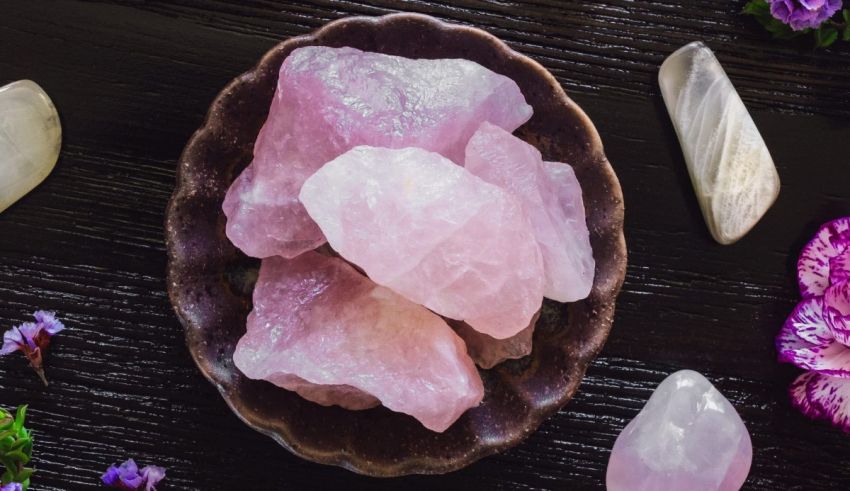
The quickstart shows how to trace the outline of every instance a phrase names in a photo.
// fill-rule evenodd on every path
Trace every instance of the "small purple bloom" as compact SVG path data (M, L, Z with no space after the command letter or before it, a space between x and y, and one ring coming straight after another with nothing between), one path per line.
M15 482L0 486L0 491L22 491L22 485L19 483L13 483Z
M36 322L27 322L12 328L4 333L2 347L0 347L0 356L7 355L19 351L23 352L32 366L47 386L47 382L43 372L43 353L49 345L52 336L65 329L64 324L56 319L55 313L43 311L36 311L34 315Z
M117 467L114 465L110 466L102 476L103 483L109 486L128 491L156 491L156 484L160 482L165 476L165 469L161 467L149 465L139 469L133 459L129 459Z
M842 0L769 0L771 15L775 18L788 25L794 30L798 31L810 28L817 28L825 21L834 15L842 6Z
M34 314L38 326L45 330L50 336L54 335L65 329L64 324L58 320L53 312L43 311L36 311Z

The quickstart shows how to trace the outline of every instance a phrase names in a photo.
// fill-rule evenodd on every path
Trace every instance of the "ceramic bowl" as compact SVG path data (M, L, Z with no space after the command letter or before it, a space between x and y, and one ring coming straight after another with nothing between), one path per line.
M626 251L623 233L623 202L619 183L604 153L598 133L584 112L567 96L553 76L538 63L515 52L498 39L478 29L448 24L423 15L398 14L375 18L348 18L332 22L312 34L290 39L269 50L256 67L232 81L213 102L203 126L192 136L179 161L177 185L167 211L168 289L172 303L185 328L188 346L201 372L217 387L225 401L247 425L269 436L295 454L316 462L337 465L372 476L395 476L414 473L443 473L457 469L518 443L568 402L578 387L586 368L601 349L611 328L616 299L625 275ZM379 408L359 412L317 405L264 381L249 380L236 369L231 359L237 340L243 335L259 261L246 257L227 240L221 203L230 184L252 158L254 140L266 118L282 61L296 48L309 45L350 46L363 50L417 58L467 58L516 81L534 111L534 117L515 133L538 147L546 159L571 163L582 186L597 271L589 298L569 305L546 301L535 333L533 354L523 359L507 362L480 373L486 387L482 404L466 413L444 433L430 432L411 417Z

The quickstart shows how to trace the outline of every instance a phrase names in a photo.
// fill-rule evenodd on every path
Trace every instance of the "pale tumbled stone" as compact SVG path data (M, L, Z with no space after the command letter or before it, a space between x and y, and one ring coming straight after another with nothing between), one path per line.
M355 148L326 164L304 183L299 197L309 214L321 228L334 250L364 270L371 279L446 317L465 321L475 329L498 339L510 337L527 327L543 301L543 267L541 254L529 222L520 203L506 191L475 176L441 155L418 148L392 149L360 146Z
M618 437L611 452L606 477L608 491L664 491L677 490L700 491L734 491L740 489L748 475L752 459L752 446L748 431L732 405L704 376L691 370L682 370L667 377L658 387L642 410L625 428Z
M277 87L268 117L256 140L253 163L235 180L224 199L223 209L227 217L226 232L229 239L246 254L257 257L277 255L290 257L323 244L325 239L297 199L302 183L325 163L357 145L369 145L393 148L413 146L440 153L462 165L465 143L484 120L512 131L528 120L533 112L515 82L472 61L460 59L413 59L361 51L350 47L338 48L311 46L294 50L281 65Z
M309 251L293 259L275 257L263 259L253 295L253 309L248 317L246 334L239 340L233 356L234 364L249 378L266 380L299 393L302 397L324 405L336 404L351 409L365 409L379 401L391 410L411 415L429 429L440 432L446 429L469 408L477 406L483 398L483 384L463 342L440 317L390 290L375 284L341 259Z
M720 64L710 49L700 42L693 42L681 48L669 56L662 65L659 74L661 92L677 133L693 185L706 222L715 240L722 244L730 244L744 236L761 218L777 198L780 187L779 177L768 149L740 97Z
M38 185L50 174L58 158L61 144L61 126L57 110L48 96L36 83L28 80L22 80L0 87L0 213Z

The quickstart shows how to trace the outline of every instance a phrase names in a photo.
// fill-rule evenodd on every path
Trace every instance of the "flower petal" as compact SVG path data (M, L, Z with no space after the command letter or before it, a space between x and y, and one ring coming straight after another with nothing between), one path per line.
M119 473L118 469L115 465L111 465L101 477L103 483L109 486L116 485L119 481Z
M850 315L842 315L838 310L827 307L825 310L825 314L826 324L835 340L845 346L850 347Z
M846 282L850 282L850 245L842 253L830 260L829 269L829 281L831 285Z
M794 6L792 0L774 0L770 2L771 4L771 13L773 17L787 24L789 22L791 14L793 10Z
M152 465L148 465L141 470L141 475L145 480L145 491L156 491L156 486L161 480L165 478L166 472L164 468Z
M806 385L806 396L813 409L820 414L822 418L830 420L833 424L846 432L850 433L850 379L840 378L819 374L814 374Z
M813 297L802 300L796 307L786 321L780 333L787 331L807 342L814 345L824 345L833 339L833 335L826 325L826 321L824 317L824 302L822 297Z
M24 344L29 347L30 350L34 350L38 347L35 340L41 330L38 324L31 322L27 322L18 326L23 341L22 345Z
M800 4L804 6L807 10L815 10L819 9L823 7L826 0L799 0Z
M21 349L24 342L23 338L18 327L13 327L4 333L3 338L3 344L0 348L0 356L7 355Z
M803 297L809 297L822 294L830 284L830 260L844 253L850 245L850 217L845 217L824 224L818 231L814 238L803 248L797 265L799 286Z
M46 311L35 311L34 316L38 324L51 336L65 329L65 325L56 318L55 313Z
M850 283L845 282L828 287L823 295L824 307L823 316L830 331L835 339L846 346L850 346Z
M806 372L798 376L795 380L789 387L789 394L792 405L805 415L813 419L820 419L823 415L818 408L814 407L809 399L807 388L809 382L817 375L813 372Z
M846 282L842 282L831 286L826 289L823 296L825 307L831 308L836 310L842 315L850 315L850 283Z
M786 323L777 337L776 344L779 355L779 361L792 363L801 368L840 377L850 377L850 349L837 341L830 339L823 343L814 344L803 339L796 335L790 323Z

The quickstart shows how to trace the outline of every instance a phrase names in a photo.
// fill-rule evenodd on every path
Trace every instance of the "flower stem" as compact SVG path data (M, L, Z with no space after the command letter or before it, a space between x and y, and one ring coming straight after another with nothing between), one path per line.
M31 366L37 374L43 383L46 388L49 385L44 372L43 367L37 366L35 364L31 364Z

